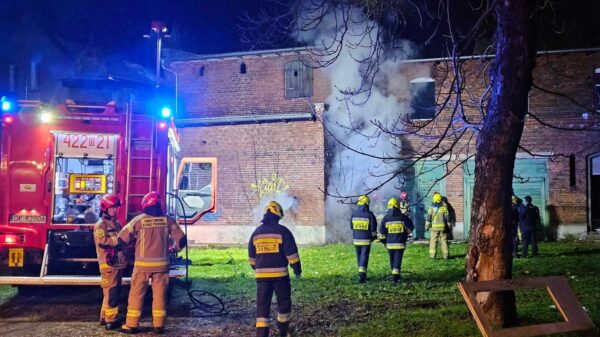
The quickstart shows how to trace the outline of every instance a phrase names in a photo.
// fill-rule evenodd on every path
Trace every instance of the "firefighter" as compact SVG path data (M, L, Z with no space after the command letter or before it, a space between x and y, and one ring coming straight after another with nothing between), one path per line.
M163 334L165 325L166 313L166 296L169 280L169 264L170 238L173 244L172 250L176 252L184 248L187 243L186 237L181 229L173 219L163 215L160 197L157 192L150 192L143 197L142 202L143 213L132 219L121 231L119 235L119 244L124 245L134 238L136 238L134 267L131 279L131 287L128 300L128 307L125 324L121 328L121 332L132 334L138 332L138 328L143 306L143 300L149 284L149 279L152 279L152 323L154 333Z
M448 221L448 216L449 218L447 207L443 202L441 194L435 192L432 198L432 204L428 211L426 221L426 229L431 229L429 252L431 258L435 259L437 254L437 243L440 242L443 258L448 260L449 256L449 252L447 236L447 231L449 230Z
M117 320L119 298L123 271L127 266L127 261L123 252L114 248L118 246L118 237L121 227L116 218L117 210L121 203L117 196L108 194L101 197L100 202L100 218L96 223L94 229L94 238L100 271L101 277L101 286L103 293L103 299L100 314L100 324L105 326L105 330L113 330L119 327Z
M395 198L391 198L388 202L388 210L381 223L379 226L379 237L382 243L384 243L388 250L390 261L390 265L392 269L392 279L394 283L398 283L400 279L401 268L402 260L408 235L411 233L414 228L413 224L409 217L401 211L399 201Z
M353 232L353 244L354 244L357 257L358 271L358 280L360 284L366 282L366 278L371 244L377 237L377 221L374 215L369 208L369 198L365 195L363 195L358 198L357 206L352 213L351 218L350 225Z
M400 194L399 208L402 214L407 215L405 216L410 217L410 205L408 197L408 193L403 191Z
M291 288L288 269L288 262L293 269L296 279L300 279L302 270L298 251L294 237L289 229L279 224L279 220L285 215L282 208L276 201L272 201L267 204L262 222L251 235L248 246L249 263L255 271L257 290L256 337L269 337L269 320L272 297L274 291L277 298L278 313L277 322L280 336L287 336L292 305L291 296Z
M537 256L538 252L537 242L536 237L537 233L537 229L540 222L540 216L538 207L533 205L531 196L524 196L524 206L520 210L520 220L522 239L523 244L522 251L522 257L528 257L528 247L530 243L532 246L532 256Z

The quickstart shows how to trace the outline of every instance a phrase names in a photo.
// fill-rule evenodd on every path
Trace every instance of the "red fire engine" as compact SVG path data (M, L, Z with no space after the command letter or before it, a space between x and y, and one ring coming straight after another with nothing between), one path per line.
M215 206L214 183L216 175L214 164L210 159L184 158L178 161L175 156L176 134L168 111L163 111L161 116L147 113L145 107L130 103L120 108L113 103L94 105L67 103L51 108L38 101L19 101L17 110L3 115L1 134L0 155L0 283L22 287L36 285L99 285L99 276L92 232L93 227L99 216L99 199L105 193L116 194L124 202L117 217L122 225L141 211L140 200L148 191L156 191L166 198L167 192L177 190L175 182L180 182L182 203L189 218L193 221ZM190 185L191 180L198 180L199 172L209 177L195 187ZM176 212L183 216L184 210L177 206Z

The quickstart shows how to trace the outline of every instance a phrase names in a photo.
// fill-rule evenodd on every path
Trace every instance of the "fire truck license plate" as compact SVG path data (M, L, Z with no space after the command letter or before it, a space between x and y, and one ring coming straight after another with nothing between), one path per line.
M117 135L104 134L80 133L60 132L55 134L56 138L56 154L66 157L82 157L84 156L92 158L104 158L116 155Z
M24 249L22 248L11 248L13 249L9 249L8 263L9 267L23 267L24 263Z

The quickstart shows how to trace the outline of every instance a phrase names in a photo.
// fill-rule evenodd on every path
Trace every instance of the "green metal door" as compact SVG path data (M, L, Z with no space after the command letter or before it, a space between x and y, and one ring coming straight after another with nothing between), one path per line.
M425 161L415 164L414 171L413 179L407 179L406 190L410 193L411 207L411 217L415 226L415 238L429 238L429 233L425 231L425 220L428 208L431 204L431 198L434 192L438 192L445 196L445 179L443 178L446 173L445 165L443 161Z
M539 208L541 219L544 229L540 231L543 237L548 228L548 221L547 206L548 194L547 159L516 159L515 164L513 182L513 191L515 195L522 199L528 195L532 197L532 203ZM465 237L467 237L470 229L470 218L474 178L473 174L474 170L474 160L469 160L464 171L464 211Z

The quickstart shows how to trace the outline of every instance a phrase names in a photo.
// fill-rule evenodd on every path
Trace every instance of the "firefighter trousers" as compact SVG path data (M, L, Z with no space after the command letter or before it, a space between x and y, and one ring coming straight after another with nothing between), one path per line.
M392 269L392 275L397 275L399 276L401 272L401 267L404 251L404 249L388 249L389 256L390 260L390 265Z
M257 302L256 325L256 337L265 337L269 336L269 328L270 306L274 292L277 299L277 310L278 308L277 322L280 336L287 336L292 305L291 296L291 286L289 278L277 280L257 280Z
M429 254L431 258L436 258L437 252L437 244L439 240L442 252L442 254L444 259L448 259L449 255L449 251L447 238L447 234L445 230L432 230L431 233L429 249Z
M357 258L358 270L359 274L361 273L366 274L367 272L368 265L371 246L372 245L355 245L355 247Z
M152 279L152 324L154 328L162 328L165 326L166 312L166 297L169 280L169 272L145 272L134 269L131 279L131 287L128 300L128 306L125 325L130 328L137 328L141 317L144 299L145 294L149 285L149 279Z
M103 293L103 298L100 315L100 320L103 320L108 323L113 323L117 320L118 308L118 304L122 279L122 275L123 271L120 269L109 269L101 271L101 286Z

